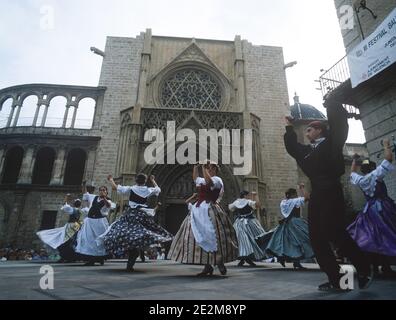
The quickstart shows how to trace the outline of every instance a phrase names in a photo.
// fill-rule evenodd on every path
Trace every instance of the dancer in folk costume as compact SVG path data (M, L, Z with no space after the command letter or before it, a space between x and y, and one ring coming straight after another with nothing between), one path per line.
M261 205L255 192L242 191L239 198L229 205L229 210L236 213L236 218L233 226L235 230L238 241L239 257L240 261L237 266L243 266L246 261L251 266L257 266L252 260L262 260L265 256L265 252L260 246L261 241L268 233L263 228L253 213L255 209L260 209Z
M301 265L300 261L314 257L314 253L310 243L308 227L307 221L301 218L301 209L308 200L309 202L309 193L306 192L303 184L299 184L299 189L301 194L299 198L296 189L290 188L285 193L286 199L282 200L280 204L280 210L283 217L278 226L275 230L269 243L266 250L268 254L276 256L278 261L285 267L285 261L293 261L293 268L301 270L306 269Z
M359 288L363 289L368 287L372 280L372 271L365 255L352 239L346 230L345 211L345 202L340 178L345 172L345 166L343 152L343 148L348 135L348 114L341 104L326 105L329 128L322 121L314 121L307 126L306 135L311 144L306 145L298 143L296 134L293 128L292 119L286 116L286 131L284 138L286 150L296 161L298 165L309 178L311 183L312 189L308 210L309 235L316 259L322 271L327 274L328 282L324 283L317 288L322 291L343 291L340 282L342 275L334 253L331 247L331 243L342 250L357 269Z
M362 163L361 169L362 175L358 174L358 165L356 159L353 160L350 179L352 184L360 187L366 198L366 203L364 208L358 215L356 219L347 229L351 236L363 251L371 253L376 271L378 272L378 265L381 265L382 272L386 275L395 275L394 271L390 268L389 257L396 257L396 203L388 196L386 186L383 180L385 176L395 169L392 164L393 158L389 140L383 140L385 158L377 168L376 163L367 160Z
M81 209L81 200L79 199L74 200L73 207L70 204L70 193L65 198L65 203L60 210L69 216L68 221L63 227L48 230L44 230L37 232L37 236L46 244L54 249L57 249L61 258L58 262L73 262L78 260L78 256L75 252L74 248L76 240L77 233L80 229L83 223L84 209ZM87 208L85 208L85 213L87 213Z
M217 176L219 169L218 165L214 163L207 163L202 167L203 177L199 177L199 172L197 164L193 169L193 179L198 190L197 199L195 203L189 205L189 213L183 222L173 241L168 254L168 258L175 261L187 264L205 265L203 271L198 276L212 275L214 270L212 266L216 264L222 276L226 274L227 270L224 264L236 260L237 256L237 241L235 231L229 218L221 207L218 202L224 192L224 187L222 179Z
M83 226L79 232L77 238L77 242L76 251L81 255L83 259L89 261L85 264L88 266L93 266L98 261L103 266L106 255L106 252L103 246L99 244L96 240L99 236L105 232L109 226L107 217L111 209L113 209L117 206L108 197L108 190L106 186L101 186L99 189L99 196L88 194L83 195L91 204L88 212L88 216L84 221Z
M161 243L170 241L174 238L170 233L160 226L154 220L155 210L148 207L148 198L152 196L158 196L161 191L154 178L154 176L150 176L150 181L154 187L146 187L147 176L141 173L136 176L136 184L132 186L126 186L118 185L114 182L113 177L109 174L108 179L114 189L120 194L129 196L129 205L122 216L114 222L106 232L101 237L108 254L118 255L128 253L127 271L134 271L134 264L141 251L154 246L160 246Z

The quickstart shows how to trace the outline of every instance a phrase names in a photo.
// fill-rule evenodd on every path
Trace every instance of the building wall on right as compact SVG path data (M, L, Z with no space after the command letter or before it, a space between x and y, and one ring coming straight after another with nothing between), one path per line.
M370 159L378 164L383 160L384 156L383 148L380 141L385 138L391 139L392 136L396 137L396 84L386 89L380 94L373 95L369 98L360 104L359 108L362 118L363 128L365 132L366 141ZM390 196L394 199L396 199L396 170L386 177L385 181L387 185Z
M363 40L363 37L367 38L389 14L396 6L396 0L366 0L366 7L372 10L377 17L376 20L367 9L360 9L357 14L355 8L359 8L361 0L336 0L334 1L337 11L337 15L339 19L347 16L346 6L351 6L353 9L353 14L354 16L352 29L341 29L344 45L348 53L351 50ZM360 29L358 20L360 22L362 30Z
M382 161L384 156L383 149L380 142L385 138L392 139L392 135L396 137L396 80L395 67L391 65L386 72L384 71L378 75L375 83L372 78L357 88L360 90L352 90L348 95L353 96L354 101L356 101L355 107L359 109L366 139L366 143L370 159L378 164ZM354 7L354 28L349 30L341 28L345 48L347 53L351 50L363 40L363 35L366 38L377 28L396 6L396 0L366 0L366 7L372 10L377 17L375 20L371 13L366 9L361 9L357 14L355 9L361 5L362 0L335 0L335 5L339 19L346 14L341 6L348 5ZM396 200L396 172L394 171L385 179L388 189L389 195ZM361 31L358 22L360 19Z

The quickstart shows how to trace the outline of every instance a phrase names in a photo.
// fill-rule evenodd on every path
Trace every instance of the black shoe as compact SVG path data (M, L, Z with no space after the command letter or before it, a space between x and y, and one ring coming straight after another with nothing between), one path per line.
M318 289L319 291L328 292L343 293L352 291L349 289L343 289L339 286L332 285L329 281L318 286Z
M285 264L285 260L281 258L282 259L278 259L278 261L285 269L286 266Z
M132 264L128 263L126 269L127 272L133 272L134 270L134 266Z
M299 261L295 262L294 261L293 266L294 270L307 270L307 268L303 267Z
M214 269L213 268L211 265L205 265L205 266L202 272L198 273L197 276L199 277L208 276L208 275L212 276L213 274Z
M237 266L242 267L244 265L245 261L244 259L241 259Z
M227 270L224 264L219 264L218 266L219 272L220 270L221 275L226 275L227 271Z
M246 261L250 266L254 267L258 266L250 259L246 259Z

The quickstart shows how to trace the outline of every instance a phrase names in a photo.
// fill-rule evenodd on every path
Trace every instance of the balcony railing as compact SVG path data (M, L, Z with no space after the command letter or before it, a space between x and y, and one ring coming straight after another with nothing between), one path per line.
M5 88L0 90L0 128L8 128L21 126L44 127L57 127L75 129L91 129L93 119L87 122L88 117L93 117L96 108L98 103L102 103L104 94L106 87L94 87L65 85L43 84L28 84ZM26 102L29 98L34 98L30 102ZM56 98L61 97L62 102Z
M34 127L57 128L62 128L63 118L50 117L46 117L45 126L37 125ZM88 130L92 128L92 123L93 119L85 119L77 118L74 127L71 129L83 129ZM34 117L18 117L18 124L14 127L33 127ZM10 116L2 116L0 113L0 129L7 128L7 124ZM65 124L65 129L71 128L71 124L70 121ZM41 123L40 118L38 118L38 123Z
M330 68L321 75L319 80L321 86L322 96L325 97L329 93L334 90L350 78L350 74L349 67L347 59L347 56L345 56L341 59Z
M330 68L321 75L319 79L323 98L326 100L328 94L350 79L350 72L348 63L347 56L345 56L341 59ZM349 115L349 118L354 118L357 120L361 119L360 115L360 111L356 107L346 103L343 103L344 108L346 109Z

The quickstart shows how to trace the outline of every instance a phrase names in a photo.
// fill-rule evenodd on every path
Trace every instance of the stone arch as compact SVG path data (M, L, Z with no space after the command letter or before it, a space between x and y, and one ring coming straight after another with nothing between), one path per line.
M141 171L148 175L155 174L156 180L162 191L159 198L162 204L162 209L158 217L160 224L164 226L169 231L174 234L176 233L188 212L185 200L195 192L195 187L192 178L192 165L158 165L148 166ZM239 194L242 183L236 177L232 175L232 168L227 165L220 165L220 172L219 176L223 179L225 187L225 193L222 199L221 204L225 210L230 202L235 200Z
M12 108L14 100L12 96L8 96L0 105L0 128L2 128L6 127Z
M2 108L1 106L9 99L12 99L12 103L16 102L17 99L14 94L10 93L6 94L0 97L0 112Z
M81 185L83 178L84 174L87 155L85 151L79 148L76 148L69 151L67 156L65 172L64 179L64 185Z
M17 183L20 171L22 164L24 154L24 150L22 147L18 146L14 146L8 150L6 154L2 178L2 183L6 184L7 183L13 184Z
M74 128L88 129L92 128L94 116L95 114L96 102L93 98L89 97L86 97L78 101L78 107L76 111L76 118Z
M50 183L55 159L56 153L54 149L50 147L44 147L37 151L36 157L34 169L33 169L32 184L36 184L47 185Z
M67 93L57 91L49 93L46 100L47 100L49 104L51 103L53 99L58 99L56 98L62 97L68 102L72 100L71 95Z
M19 116L17 124L17 126L32 126L34 117L37 107L38 100L39 100L37 95L33 94L32 94L28 96L25 96L23 100L21 100L21 107L20 105L21 110Z
M58 128L62 126L63 122L64 113L66 108L67 100L64 96L59 95L51 98L49 104L48 110L44 127L54 127Z
M23 93L19 95L19 101L18 99L20 105L24 105L23 104L28 97L32 96L36 96L37 98L41 98L41 94L37 91L31 90L27 90L29 91L23 92Z

